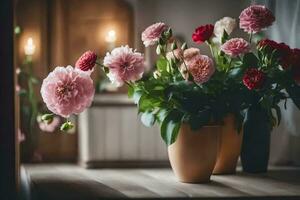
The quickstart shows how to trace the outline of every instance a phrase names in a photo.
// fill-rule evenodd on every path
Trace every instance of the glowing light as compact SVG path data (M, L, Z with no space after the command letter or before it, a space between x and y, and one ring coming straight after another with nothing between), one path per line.
M117 37L116 36L116 32L114 30L110 30L109 32L108 30L106 37L105 38L106 42L110 43L114 43L116 41Z
M34 54L35 52L35 48L36 48L34 44L33 40L30 36L27 40L27 42L24 47L25 55L30 56Z

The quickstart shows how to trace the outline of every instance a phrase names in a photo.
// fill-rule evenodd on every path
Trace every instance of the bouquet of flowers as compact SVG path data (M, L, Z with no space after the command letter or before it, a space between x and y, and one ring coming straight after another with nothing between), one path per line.
M268 112L270 126L274 126L276 121L280 121L280 111L279 102L291 97L299 108L300 106L299 100L300 92L299 88L300 80L300 49L292 49L284 43L278 43L268 39L264 39L257 42L252 42L252 36L272 24L275 20L274 16L265 6L253 5L242 11L239 18L239 27L249 34L249 39L237 38L230 38L230 34L236 29L236 19L225 17L216 22L215 25L209 24L197 27L191 38L198 45L207 44L211 51L211 55L203 55L198 48L190 47L183 41L179 41L172 33L172 29L164 23L156 23L148 27L142 34L142 40L146 48L155 44L158 57L154 70L146 75L143 55L127 46L122 46L114 49L104 57L103 63L97 62L97 55L90 51L82 55L76 63L74 69L72 66L55 68L42 83L41 93L44 101L51 112L66 118L73 114L78 114L91 105L94 94L93 82L90 76L95 65L100 66L107 75L110 80L120 86L124 84L128 85L128 96L133 98L138 107L142 122L147 126L151 126L156 122L160 123L161 135L167 145L174 143L177 137L181 124L186 122L194 131L205 125L222 123L223 118L230 113L234 114L236 119L236 128L241 129L246 110L253 105L259 105ZM61 130L67 130L74 125L68 121L62 125ZM53 114L45 114L43 120L52 120Z

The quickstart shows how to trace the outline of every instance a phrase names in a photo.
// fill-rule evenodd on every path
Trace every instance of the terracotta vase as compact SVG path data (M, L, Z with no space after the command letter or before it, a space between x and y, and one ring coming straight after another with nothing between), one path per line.
M176 142L168 147L168 152L171 165L174 172L177 177L181 182L194 183L201 183L210 181L210 177L214 168L217 156L218 143L220 131L220 126L207 126L203 127L196 131L191 130L190 125L183 123L181 126Z
M221 126L221 131L219 143L219 147L218 151L216 164L213 171L213 174L234 174L236 171L237 162L240 155L243 135L241 130L239 134L235 126L235 120L234 115L230 114L231 115L227 115L224 119L224 124L225 125Z

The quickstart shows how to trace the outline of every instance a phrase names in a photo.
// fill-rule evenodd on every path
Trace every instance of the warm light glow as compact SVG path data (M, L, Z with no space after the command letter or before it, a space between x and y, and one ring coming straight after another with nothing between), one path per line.
M106 42L110 43L114 43L115 42L117 38L116 37L116 32L114 30L110 30L109 32L108 30L106 37L105 38Z
M35 48L36 48L34 44L33 40L30 36L27 41L27 42L24 47L25 55L30 56L34 54L35 52Z

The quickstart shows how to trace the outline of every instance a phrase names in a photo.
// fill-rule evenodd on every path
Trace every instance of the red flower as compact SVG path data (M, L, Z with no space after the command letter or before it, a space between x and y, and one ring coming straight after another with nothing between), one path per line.
M243 77L243 82L246 87L250 90L254 89L258 89L262 87L265 81L265 77L266 78L264 73L256 68L249 68L245 73Z
M195 31L192 35L192 37L193 41L199 44L200 44L208 40L209 40L213 33L214 29L214 25L210 24L206 24L208 25L201 26L195 29Z
M261 48L265 47L269 49L271 51L275 50L275 49L280 53L278 54L282 57L287 56L290 52L290 47L284 43L278 43L275 41L267 39L262 39L264 40L259 41L257 45L258 45L259 48Z
M92 70L95 64L97 59L97 55L93 52L92 51L88 51L84 53L77 61L75 65L77 69L78 68L81 69L83 71L87 71Z
M275 41L267 39L263 39L265 40L262 40L257 44L258 48L262 48L264 47L271 52L269 52L270 54L273 50L277 50L278 55L279 57L279 61L283 68L287 69L290 65L290 62L291 50L289 46L284 43L278 43Z
M267 39L262 39L264 40L260 40L257 45L259 49L260 48L266 47L272 49L270 50L278 49L279 44L275 41Z

